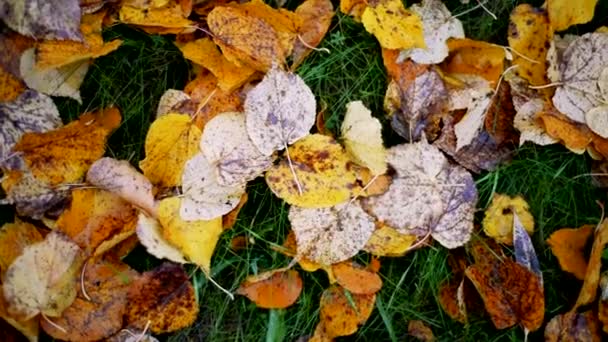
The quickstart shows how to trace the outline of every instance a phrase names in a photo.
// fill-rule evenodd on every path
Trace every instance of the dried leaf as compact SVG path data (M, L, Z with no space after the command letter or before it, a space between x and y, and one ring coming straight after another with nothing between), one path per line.
M217 85L217 79L210 72L201 72L194 80L187 84L184 90L187 94L191 96L192 101L197 104L197 108L202 104L203 106L194 110L195 116L193 119L197 127L202 129L206 123L215 116L221 113L228 112L239 112L243 111L242 102L239 94L235 92L230 93L222 91Z
M354 101L347 104L347 110L341 128L341 136L346 149L353 161L361 165L370 169L374 175L380 175L387 172L386 152L383 144L381 132L382 128L380 121L376 118L372 117L370 110L365 107L361 101Z
M302 281L297 271L280 269L261 273L257 275L249 276L239 287L236 292L241 295L245 296L255 303L259 308L272 309L281 309L286 308L294 304L300 295L302 288Z
M298 256L307 258L322 265L329 265L349 259L358 253L365 245L374 230L374 220L355 202L337 205L330 208L311 209L301 208L294 205L290 208L289 219L297 241L297 252Z
M51 6L44 0L13 0L9 1L3 1L0 5L0 17L7 26L23 35L32 37L38 39L47 39L74 40L78 41L82 40L82 36L79 25L80 25L81 12L78 0L58 0Z
M342 262L332 265L332 270L337 283L345 289L354 294L376 294L382 287L382 281L379 275L375 272L367 269L356 263L349 261Z
M573 311L582 306L588 305L595 300L600 278L600 271L602 264L602 254L605 247L608 242L608 220L603 220L596 229L592 249L588 261L583 284L575 305L572 310Z
M383 48L394 49L425 48L426 46L423 34L423 23L420 17L416 14L405 9L403 3L399 0L383 0L374 5L370 4L363 12L361 19L365 29L377 38Z
M26 89L24 83L18 78L13 75L7 71L0 65L0 103L13 101L21 95Z
M593 17L595 8L598 1L596 0L586 0L575 3L564 0L548 0L546 5L547 7L548 14L551 24L556 31L562 31L573 25L588 23Z
M482 41L477 41L466 38L458 39L453 38L448 40L449 55L441 66L442 70L448 73L457 74L472 74L480 76L487 80L493 88L495 87L504 69L505 51L502 47Z
M532 99L524 104L517 112L513 122L513 126L520 131L520 147L526 142L529 141L542 146L556 143L557 140L548 135L543 127L539 124L536 115L544 109L544 101L540 99Z
M342 336L347 336L357 332L358 326L365 323L371 314L374 307L376 297L375 294L363 295L351 294L348 298L345 290L339 286L334 285L325 290L321 296L320 311L320 321L316 330L322 329L324 335L331 339Z
M187 19L190 13L191 6L184 8L178 1L170 0L165 6L157 7L150 3L146 3L146 6L137 7L126 3L121 6L119 13L119 18L123 23L137 25L147 32L153 34L157 33L162 34L169 34L188 33L194 31L194 23Z
M38 319L34 318L26 321L18 320L13 317L6 311L7 305L3 295L2 285L0 285L0 340L8 342L13 340L9 338L14 337L15 342L21 341L24 339L18 334L20 333L24 336L31 342L38 342L39 338L39 324Z
M536 274L539 278L542 286L543 282L543 278L538 259L533 245L528 232L527 232L518 216L516 210L513 214L513 237L514 253L516 262Z
M129 303L125 317L125 322L128 327L143 329L149 324L150 331L157 334L173 332L191 325L197 317L199 309L195 297L194 289L189 280L189 276L181 266L169 263L164 263L158 267L145 273L133 282L129 290L127 302Z
M408 322L408 335L412 336L419 341L432 342L436 341L435 337L430 327L421 320L412 320Z
M594 225L584 225L577 229L569 228L562 228L552 233L547 242L552 252L558 260L561 269L572 274L580 280L584 280L587 267L587 259L585 255L585 250L590 237L592 236L594 229Z
M577 341L582 341L597 342L601 341L600 330L599 323L596 316L592 311L588 311L580 313L571 312L553 317L548 323L546 327L544 336L546 342Z
M210 220L226 214L235 208L239 203L241 197L245 191L245 184L243 183L232 186L225 186L220 184L218 178L216 170L202 153L198 153L190 160L186 163L182 177L184 195L180 212L181 218L186 221L201 220Z
M15 259L21 255L26 247L35 243L42 241L43 237L36 227L29 223L16 219L14 223L5 223L0 230L0 258L0 274L4 279L4 275Z
M382 226L374 230L363 249L365 251L376 256L381 256L396 257L403 256L417 240L417 235L399 233L396 229L386 225L382 225Z
M181 106L190 102L191 102L191 97L186 93L184 91L172 89L167 89L163 94L159 100L156 113L156 119L168 113L189 114L178 111Z
M340 0L340 11L345 14L351 16L356 22L361 22L361 18L363 13L365 9L368 5L368 0Z
M270 168L266 173L266 182L275 195L290 204L306 208L319 208L332 206L346 201L350 198L356 179L356 175L348 166L349 160L348 156L337 142L330 137L318 134L313 134L307 136L288 148L289 159L285 158L279 163ZM298 191L300 186L303 192Z
M244 104L246 119L247 131L255 146L265 155L270 155L277 150L282 150L308 134L315 122L316 114L316 104L314 96L310 89L300 77L294 74L285 72L277 68L273 68L266 75L262 81L248 93Z
M302 25L298 33L298 38L295 42L292 55L292 70L296 69L312 51L311 49L318 46L329 29L334 14L332 2L328 0L305 0L296 8L295 13L301 20Z
M56 232L50 232L43 241L36 243L25 248L23 252L11 265L6 272L3 281L4 297L8 305L8 312L23 318L27 320L40 313L50 317L60 316L64 309L70 306L76 297L76 274L82 264L81 254L78 246L65 236Z
M248 194L245 192L241 197L239 202L237 206L228 213L223 216L222 219L222 226L224 230L227 230L232 228L236 223L238 219L238 216L242 208L244 207L248 200Z
M440 286L438 295L440 304L442 308L452 319L462 323L466 323L468 318L466 305L461 299L463 297L458 295L462 293L465 282L464 284L464 279L461 281L450 281L445 283Z
M509 245L513 245L513 233L514 211L522 224L524 229L530 234L534 234L534 219L530 213L528 203L520 196L511 197L503 194L495 193L491 203L487 209L482 223L484 231L487 236L491 237L497 242Z
M603 138L608 138L608 124L607 120L608 116L608 105L600 105L602 106L595 107L591 109L585 113L585 120L588 127L592 131L598 135Z
M159 259L164 259L183 264L188 263L183 254L178 248L166 241L162 234L162 228L160 224L156 219L149 217L143 213L139 213L136 230L137 236L142 245L146 248L147 252Z
M454 131L457 141L456 148L456 152L462 148L471 144L475 138L479 135L480 130L484 127L485 115L494 97L494 91L485 80L476 76L473 78L463 78L467 85L462 89L458 89L450 93L450 99L452 103L450 110L462 109L466 108L467 112L454 126Z

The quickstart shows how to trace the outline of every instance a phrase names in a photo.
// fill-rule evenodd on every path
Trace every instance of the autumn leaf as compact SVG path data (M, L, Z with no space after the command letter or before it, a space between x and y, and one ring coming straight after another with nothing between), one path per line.
M266 172L266 182L275 195L290 204L306 208L318 208L329 207L346 201L350 198L356 179L355 172L348 167L349 157L340 145L330 137L318 134L312 134L300 140L288 149L289 159L285 158Z
M365 245L374 230L374 221L360 206L357 202L338 204L330 208L309 209L291 206L288 216L296 238L298 256L307 258L322 265L329 265L349 259L358 253Z
M159 259L166 259L177 263L184 264L188 263L183 253L175 246L169 243L163 236L163 229L157 219L148 216L144 213L140 213L137 220L136 232L138 239L145 248L148 253Z
M193 124L190 116L181 114L167 114L159 118L152 123L146 137L145 146L145 151L146 157L139 164L144 174L153 184L163 187L171 187L183 184L181 178L185 163L197 153L201 135L201 130Z
M338 284L351 293L356 294L376 294L382 287L383 282L377 273L367 269L357 263L349 261L345 261L332 265L332 271Z
M51 232L41 241L24 248L23 254L16 258L6 272L3 281L4 297L8 305L8 312L23 318L27 320L40 313L49 317L59 317L63 311L72 304L76 296L76 275L82 263L80 248L62 233Z
M224 230L228 230L232 228L236 223L238 219L238 216L241 210L245 205L249 199L248 195L246 191L241 197L237 206L228 213L223 216L222 219L222 226Z
M196 78L190 82L185 86L184 91L189 95L196 106L193 119L197 127L202 129L207 122L218 114L226 112L242 112L242 101L238 92L226 92L220 89L217 85L217 80L213 74L205 71L198 74Z
M584 225L576 229L570 228L563 228L553 232L546 242L557 259L562 270L571 273L580 280L584 280L587 267L587 259L585 255L585 250L589 239L593 233L594 225Z
M504 69L505 51L502 47L482 41L477 41L466 38L458 39L452 38L447 41L447 45L449 50L449 55L441 65L442 70L448 73L455 74L474 74L482 77L488 81L492 87L496 86L499 79Z
M415 337L419 341L427 342L431 342L436 341L435 337L430 327L421 320L412 320L408 322L408 335Z
M14 223L5 223L0 230L0 258L0 274L3 278L6 272L15 259L21 255L26 247L35 243L42 241L43 237L36 227L30 223L20 220L16 218Z
M297 271L280 269L264 272L256 275L250 276L240 285L236 292L237 293L245 296L255 303L258 307L268 309L281 309L286 308L294 304L298 298L302 290L302 281Z
M14 336L20 333L24 336L31 342L37 342L39 339L39 324L38 319L34 318L25 321L16 319L7 312L7 304L4 298L2 286L0 284L0 338L4 341L11 341L9 337L14 337L16 342L24 339L20 336Z
M564 0L548 0L546 5L549 19L552 26L556 31L562 31L573 25L588 23L593 17L595 8L598 1L596 0L586 0L575 3Z
M340 0L340 11L345 14L351 16L356 22L361 22L361 18L363 13L368 5L368 0Z
M540 264L529 234L523 225L516 212L513 212L513 236L514 254L516 262L536 274L540 280L542 287L543 283L543 276L540 268Z
M377 38L383 48L394 49L425 48L426 46L423 35L423 24L421 18L416 14L406 10L400 0L384 0L378 2L375 6L370 4L363 12L361 19L365 29Z
M124 3L121 7L119 13L119 18L121 22L138 26L149 33L168 34L188 33L194 31L194 23L186 18L190 15L191 6L185 8L177 1L172 0L165 2L165 6L160 7L156 7L151 4L147 4L147 6L138 7L128 3Z
M529 204L520 196L511 197L506 195L495 193L489 206L486 210L484 218L482 223L484 231L488 236L493 238L496 242L513 245L513 222L515 213L525 229L528 233L533 234L534 230L534 220L529 211Z
M39 39L77 40L82 41L82 35L80 31L80 24L81 12L78 0L59 0L51 6L44 0L13 0L9 1L3 1L0 5L0 17L7 26L23 35Z
M291 69L294 70L301 64L311 51L319 45L329 29L334 14L332 2L328 0L305 0L295 9L295 13L300 19L302 23L298 33L298 39L296 40L293 48Z
M539 123L537 116L537 114L542 112L544 108L544 101L540 99L531 99L521 106L518 110L513 122L513 126L520 131L520 146L529 141L539 145L548 145L556 143L557 140L548 135L543 127Z
M159 100L156 113L156 119L166 114L172 113L185 114L191 114L189 113L185 113L180 111L181 107L186 105L192 102L191 98L188 94L183 91L174 89L167 89L163 94Z
M596 315L591 311L586 311L581 313L573 312L569 312L563 315L558 315L552 318L546 325L544 336L546 342L571 341L584 341L597 342L601 341L600 328Z
M449 281L444 283L440 286L438 295L440 304L444 312L446 312L452 319L461 323L466 323L468 319L467 307L464 301L464 291L465 281L464 278L460 281Z
M375 229L363 249L363 250L374 255L379 256L398 257L404 255L414 243L417 239L417 235L399 233L396 229L386 225L382 225L381 227Z
M26 88L23 82L18 78L13 75L7 71L0 65L0 103L13 101L17 98L24 92Z
M455 89L450 92L450 101L451 103L450 110L467 109L466 113L454 126L454 133L456 137L456 152L466 146L470 145L479 134L480 130L484 127L485 117L487 111L494 97L494 90L489 87L489 83L482 78L477 76L461 76L460 79L464 82L465 86L459 89Z
M285 72L275 67L269 71L260 83L250 90L244 103L247 131L255 146L265 155L270 155L277 150L282 150L307 135L315 122L316 114L316 101L310 89L300 77L292 73Z
M576 302L572 310L570 311L576 311L577 308L587 305L594 301L596 297L600 279L600 272L602 264L602 254L605 247L608 243L608 220L604 220L599 224L594 233L594 239L592 248L589 256L583 284Z
M156 334L173 332L191 325L197 317L199 309L195 298L194 289L185 270L179 265L168 263L164 263L154 269L144 273L133 282L129 289L127 300L129 304L124 318L126 326L140 329L144 329L149 324L149 330Z

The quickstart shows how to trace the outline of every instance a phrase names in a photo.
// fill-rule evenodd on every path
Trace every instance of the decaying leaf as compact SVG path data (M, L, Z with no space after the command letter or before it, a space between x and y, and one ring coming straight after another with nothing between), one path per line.
M587 267L587 259L585 255L585 249L589 240L593 233L594 229L594 225L585 225L576 229L570 228L566 228L560 229L552 233L548 240L546 241L559 263L562 270L571 273L580 280L584 280Z
M513 212L515 212L527 233L533 234L534 230L534 219L530 213L528 203L520 196L511 197L506 195L495 193L491 203L486 210L482 223L484 231L488 236L493 238L496 242L513 245L513 224L514 216Z
M183 113L178 110L181 106L190 102L191 102L191 97L185 92L180 90L172 89L167 89L163 94L159 100L156 113L156 119L166 114L173 113L184 114L188 113Z
M197 127L202 129L206 123L215 116L221 113L228 112L242 112L242 101L238 92L226 92L220 89L217 85L217 80L215 76L209 72L204 71L198 74L196 78L187 84L184 90L190 96L192 101L197 104L197 108L192 112L196 114L193 119Z
M414 243L417 239L417 235L399 233L396 229L386 225L382 225L381 227L375 229L363 249L363 250L376 256L381 256L396 257L404 255Z
M348 167L349 158L342 147L333 138L318 134L313 134L307 136L288 148L289 159L285 158L266 172L266 182L275 195L290 204L308 208L318 208L329 207L347 201L351 196L356 180L355 172Z
M361 22L361 18L363 13L365 9L368 5L368 0L340 0L340 11L345 14L351 16L356 22Z
M527 232L518 216L516 210L513 213L513 236L514 254L516 262L536 274L540 280L541 286L543 285L543 278L538 259L535 250L528 232Z
M477 41L465 38L461 39L457 39L451 38L447 43L449 50L449 55L441 66L443 71L453 74L474 74L482 77L488 81L492 87L495 87L504 69L505 51L502 47L482 41Z
M601 341L600 330L599 323L595 314L591 311L588 311L580 313L574 312L569 312L563 315L558 315L552 318L548 323L545 329L544 337L546 342L575 341L582 341L597 342Z
M329 265L349 259L358 253L365 245L374 230L374 221L360 206L357 202L353 202L338 205L328 208L312 209L302 208L292 205L289 212L289 219L297 241L297 254L301 257L305 257L322 265Z
M149 33L169 34L188 33L194 31L194 23L187 19L191 10L191 6L182 6L183 2L174 0L164 1L164 6L156 6L151 2L144 3L144 6L132 6L135 4L124 3L121 7L119 13L119 20L127 24L137 25Z
M23 35L39 39L82 40L82 35L80 31L80 24L81 12L78 0L58 0L51 5L44 0L13 0L9 1L3 1L0 5L0 17L7 26Z
M255 146L265 155L270 155L277 150L282 150L308 134L315 122L316 114L316 101L310 89L300 77L294 74L285 72L275 67L269 71L261 82L248 92L244 105L246 118L247 131Z
M189 261L201 267L201 268L206 275L210 275L210 265L212 256L219 238L223 231L222 222L222 218L218 217L209 221L199 220L187 222L181 219L179 212L181 205L181 199L176 197L172 197L161 200L159 206L158 211L159 221L162 227L162 235L169 243L177 247Z
M405 9L403 3L399 0L384 0L372 5L368 5L363 12L361 19L366 30L374 35L378 40L383 48L394 49L425 48L426 46L423 34L423 23L420 17L416 14Z
M0 274L3 278L6 272L15 259L21 255L26 247L35 243L42 241L43 237L36 227L29 223L16 219L14 223L5 223L0 230Z
M302 25L298 33L298 38L295 42L292 55L293 62L291 68L294 69L300 65L312 50L310 49L317 47L329 29L334 14L332 2L328 0L305 0L296 8L295 13L302 21Z
M354 161L359 164L370 169L374 175L379 175L387 172L386 151L384 147L381 133L382 127L379 120L373 117L370 110L366 108L361 101L355 101L347 104L347 110L341 128L341 136L346 150Z
M245 183L258 177L265 171L272 166L273 158L265 155L260 152L253 143L248 136L244 114L235 112L220 114L209 121L205 126L200 143L200 148L207 160L217 168L217 179L220 184L228 186L234 186Z
M16 342L24 340L21 336L16 336L20 333L24 336L31 342L38 342L39 338L39 324L38 319L34 318L26 321L16 319L7 312L7 304L4 298L3 293L2 285L0 285L0 339L7 342L14 341ZM9 339L14 337L14 340Z
M441 285L438 295L439 297L439 302L443 310L453 319L461 323L466 323L468 318L467 309L463 299L463 297L465 282L463 278L461 281L448 281Z
M579 307L587 305L594 301L596 297L600 279L600 271L602 264L602 255L605 247L608 243L608 220L604 219L596 229L594 233L594 241L588 261L583 284L575 305L572 311L575 311Z
M16 258L6 272L3 281L3 289L9 313L22 317L26 320L31 318L40 313L50 317L60 316L64 309L71 305L76 296L76 275L82 263L80 248L62 233L52 232L46 236L44 240L24 248L23 254Z
M146 158L138 163L146 177L154 184L163 187L170 187L177 186L182 184L182 173L184 169L184 164L198 152L201 134L201 130L192 122L190 116L181 114L173 114L172 113L160 117L152 123L146 137L145 146Z
M345 261L332 265L332 270L337 283L345 289L354 294L376 294L381 288L383 283L379 275L375 272L365 268L357 263L349 261Z
M0 63L0 103L13 101L22 93L26 90L25 84L21 80L10 73L3 68Z
M520 146L524 144L527 140L539 145L547 145L556 143L557 140L548 135L542 126L538 122L536 115L542 111L544 107L544 102L540 99L532 99L520 107L514 119L513 126L520 131Z
M149 325L149 330L156 334L171 332L184 328L192 324L197 317L199 309L195 299L194 289L187 274L182 266L170 263L165 263L152 270L144 273L134 281L129 289L127 300L128 304L125 316L125 323L127 327L143 329Z
M160 224L156 219L149 217L143 213L139 213L136 229L137 236L142 245L146 248L147 252L159 259L165 259L182 264L188 263L183 254L179 249L168 242L163 236L162 228Z
M0 102L0 160L4 160L8 155L13 146L18 142L23 134L29 132L43 132L55 129L62 125L58 110L51 98L45 95L32 90L27 90L11 102Z
M247 297L259 307L269 309L281 309L286 308L294 304L298 298L302 290L302 280L296 270L284 270L280 269L261 273L257 275L250 276L242 283L236 292Z
M152 185L149 180L140 173L126 160L118 160L108 157L104 157L93 163L87 173L86 180L93 185L110 192L118 196L133 205L144 210L151 215L156 216L156 206L152 189Z
M81 286L81 290L73 303L63 311L62 315L51 320L55 325L51 324L46 320L41 320L41 325L45 332L54 338L69 341L91 341L100 340L111 336L121 329L123 324L123 316L129 304L127 300L127 294L132 283L138 277L138 273L131 269L126 264L119 262L109 262L98 258L95 263L87 263ZM86 292L86 296L82 291L83 287ZM57 328L59 325L63 330Z
M181 218L187 221L200 220L210 220L221 216L228 213L238 205L241 197L245 191L245 184L243 183L232 186L224 186L219 183L216 170L202 153L198 153L190 160L186 163L182 177L184 195L180 211Z
M450 12L440 0L424 0L419 4L415 4L411 6L410 10L421 18L424 35L424 39L426 47L420 47L403 51L401 57L411 58L414 62L424 64L436 64L442 62L448 55L449 50L446 43L449 38L464 38L465 36L462 24L457 18L452 16Z
M433 342L436 340L434 335L430 327L421 320L412 320L408 322L408 335L415 337L418 341L429 342Z
M456 152L462 148L471 144L478 135L484 125L485 119L485 115L492 101L494 94L493 89L489 87L489 83L482 78L477 76L467 77L462 76L462 80L465 81L466 86L461 89L450 92L451 110L462 109L466 108L467 112L454 126L454 131L457 141L456 148Z
M595 8L598 1L596 0L589 0L579 1L575 3L565 0L548 0L546 5L548 14L551 24L556 31L562 31L573 25L588 23L593 17Z

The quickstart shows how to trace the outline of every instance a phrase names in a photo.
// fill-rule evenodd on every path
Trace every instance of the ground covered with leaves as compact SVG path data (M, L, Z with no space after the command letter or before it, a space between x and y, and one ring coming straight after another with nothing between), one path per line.
M603 266L608 235L608 221L604 220L608 165L608 1L481 1L313 0L280 2L208 0L61 0L57 9L28 0L0 3L0 156L3 192L0 237L0 340L137 341L181 341L482 340L600 341L608 331L608 277Z

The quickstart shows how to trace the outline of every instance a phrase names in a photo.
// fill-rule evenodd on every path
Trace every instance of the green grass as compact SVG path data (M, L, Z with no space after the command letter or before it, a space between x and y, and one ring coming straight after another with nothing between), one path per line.
M494 192L523 195L528 201L536 221L537 232L533 238L544 271L547 318L567 309L578 284L561 272L544 241L552 231L558 228L598 222L600 211L594 200L606 201L606 193L594 188L586 174L590 172L590 158L571 153L559 146L542 147L526 144L515 153L513 161L493 172L481 174L476 178L480 196L478 207L481 213ZM129 160L135 165L143 158L143 142L160 96L168 88L182 89L190 76L189 67L168 37L151 36L123 26L116 26L105 31L105 39L119 38L126 41L119 50L95 61L82 87L83 105L71 100L57 100L64 120L72 120L85 111L114 104L122 110L123 123L110 140L108 155ZM522 340L523 334L519 327L497 332L487 317L474 316L466 327L451 320L440 308L437 297L438 286L451 275L446 260L449 251L436 245L399 258L383 260L381 272L384 283L371 318L356 334L342 340L407 341L407 320L420 319L429 324L440 341L489 341ZM348 101L361 100L378 116L382 116L382 104L387 82L378 44L361 26L350 18L337 14L321 47L329 49L331 53L315 52L297 71L311 88L321 108L325 108L329 127L337 131ZM208 282L201 272L194 272L193 279L201 309L199 319L193 326L165 338L171 341L247 341L276 340L293 341L303 335L311 334L318 320L319 295L328 284L325 274L320 271L311 274L302 272L304 291L296 304L285 311L258 310L248 299L239 296L233 301ZM221 237L212 264L212 276L226 289L235 290L246 275L287 265L290 260L269 248L281 244L288 231L287 205L272 195L261 179L249 185L249 201L242 211L236 226ZM500 18L496 22L481 9L461 16L468 37L505 44L509 13L518 1L490 1L489 9ZM138 270L150 269L159 262L138 249L126 260ZM242 251L234 252L229 248L230 240L239 234L249 237L255 242ZM463 5L455 0L447 2L454 15L460 13L476 4ZM532 335L533 339L542 339L541 332ZM366 261L369 257L363 254L359 259Z

